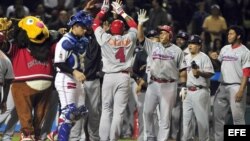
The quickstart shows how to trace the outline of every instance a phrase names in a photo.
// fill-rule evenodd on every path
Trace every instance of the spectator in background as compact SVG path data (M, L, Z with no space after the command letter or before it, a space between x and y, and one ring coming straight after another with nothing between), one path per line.
M190 33L194 34L201 35L202 31L203 31L202 26L203 23L205 18L209 15L205 10L205 1L202 1L196 4L198 8L198 10L193 14L192 19L189 26L190 26Z
M50 13L51 13L53 9L55 9L58 5L58 0L43 0L43 5L44 5L47 12Z
M2 5L0 5L0 17L5 17L5 12Z
M146 26L147 31L153 30L158 28L159 25L171 25L172 21L172 17L171 16L166 10L162 8L162 4L163 0L152 0L152 8L150 10L149 15L149 19Z
M176 33L180 30L182 30L187 31L187 27L189 24L191 20L192 16L194 12L194 7L193 3L185 0L176 0L171 2L170 3L171 6L170 11L171 16L172 14L173 20L173 26L175 29L174 28L174 33Z
M57 20L49 24L48 25L49 29L53 29L58 30L60 28L68 28L67 23L69 19L69 16L67 11L65 10L61 10L57 19L55 19Z
M206 34L205 35L211 36L209 37L205 36L205 38L209 38L211 39L208 43L211 43L207 45L206 44L206 48L208 45L209 47L212 42L213 44L213 42L215 38L222 39L223 34L227 29L227 24L224 18L220 14L220 9L219 5L215 4L211 6L211 15L210 15L207 17L205 19L202 26L203 30L209 34L204 33Z
M220 4L222 14L226 20L226 21L228 25L228 26L233 25L241 25L242 23L242 8L243 0L220 0L219 2L219 6Z
M51 18L51 15L48 14L46 10L45 12L45 8L43 4L38 4L36 8L35 13L32 15L39 17L46 25L48 23Z
M127 3L124 5L124 9L128 14L129 16L130 14L133 19L137 19L137 13L139 10L139 8L138 7L134 5L135 1L136 0L128 0L124 1Z
M30 13L28 7L27 8L24 4L23 6L23 0L15 0L15 1L14 5L10 5L7 9L6 12L6 17L21 18L22 18L29 15Z
M242 12L243 10L242 15L243 13L243 25L245 29L246 33L245 35L246 35L245 39L247 40L246 46L247 45L249 49L250 47L250 1L248 0L244 0L243 8Z

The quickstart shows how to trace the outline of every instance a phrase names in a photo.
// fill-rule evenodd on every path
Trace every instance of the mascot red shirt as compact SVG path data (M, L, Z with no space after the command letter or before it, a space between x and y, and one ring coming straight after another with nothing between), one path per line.
M21 140L39 140L40 136L41 127L48 107L48 100L52 89L53 77L53 71L52 60L54 52L55 45L59 36L56 36L56 32L49 31L44 23L39 19L35 17L31 16L27 16L19 21L17 26L14 31L14 42L9 42L4 45L5 50L11 58L15 76L15 78L12 84L12 88L11 88L14 101L21 126ZM34 112L32 115L32 110Z

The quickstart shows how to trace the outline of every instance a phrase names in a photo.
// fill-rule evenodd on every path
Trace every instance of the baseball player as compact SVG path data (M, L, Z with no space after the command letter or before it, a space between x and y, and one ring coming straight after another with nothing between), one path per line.
M250 52L248 48L242 44L242 39L244 38L243 31L239 26L231 26L228 30L228 34L227 39L229 44L223 47L219 55L218 60L221 61L221 75L219 79L221 83L215 95L214 108L214 118L215 122L214 126L215 132L215 141L224 141L224 129L223 129L225 122L226 116L229 110L231 110L234 125L245 125L246 98L247 94L246 87L249 76L250 68Z
M182 110L182 106L180 98L177 95L176 103L172 111L171 123L170 130L170 138L171 138L176 140L179 134L180 136L180 130L181 122L182 118L181 120L182 113L181 115ZM181 31L176 35L176 45L181 48L184 52L185 56L186 55L190 53L188 47L187 48L187 43L189 36L189 34L187 32ZM179 88L178 90L180 90Z
M84 36L87 31L87 29L92 23L92 19L93 19L90 15L83 11L80 11L73 16L72 15L68 24L71 28L69 33L65 34L57 44L56 47L56 51L54 60L57 72L55 79L55 86L59 94L59 98L61 105L61 114L59 118L58 136L58 140L63 141L68 141L71 128L74 122L86 115L88 111L84 105L80 105L80 100L84 100L83 83L85 79L86 79L82 69L83 63L83 55L88 45L88 39Z
M127 106L130 88L130 72L132 67L133 57L133 53L136 45L136 41L137 25L133 19L125 13L118 1L112 3L113 10L124 18L128 25L129 29L125 35L124 33L124 25L123 21L119 20L115 20L111 22L110 30L111 34L107 33L103 29L100 24L105 15L109 8L109 0L104 0L102 7L100 11L95 18L94 23L92 27L94 31L96 38L98 42L101 47L102 53L103 69L102 69L105 74L103 79L102 92L102 111L100 125L99 130L100 140L103 141L114 140L118 140L121 133L121 127L124 115L124 111Z
M156 140L156 136L152 127L153 113L159 103L160 116L160 120L159 131L157 139L161 141L168 140L169 136L170 125L171 113L174 105L176 101L177 91L177 84L179 80L183 85L183 91L187 90L185 89L186 80L186 66L184 58L184 54L180 48L174 44L171 43L171 39L173 35L171 27L166 25L162 26L159 26L160 34L159 36L160 42L154 42L145 37L143 31L143 23L147 21L146 12L145 10L141 10L138 14L138 40L143 46L147 53L149 57L150 63L150 76L151 82L149 82L148 87L146 93L144 105L144 128L146 135L147 140Z
M14 104L12 96L10 92L10 89L11 82L14 78L13 67L12 69L12 64L9 58L0 50L0 96L2 96L3 97L0 102L0 111L1 109L0 122L1 124L7 120L7 125L5 131L4 129L3 139L1 140L6 140L4 141L10 140L14 133L14 128L13 130L10 128L14 127L15 123L13 126L9 124L14 123L9 119L12 117L16 119L16 123L18 119L16 111L14 107ZM9 94L10 93L10 96Z
M187 95L182 95L183 107L183 139L184 141L193 139L189 136L192 130L191 121L195 115L197 121L199 137L199 141L209 141L209 125L210 103L210 93L209 86L210 78L214 73L213 65L209 57L204 53L200 51L202 42L200 36L196 35L192 35L188 41L188 47L190 51L190 54L186 55L185 58L187 65Z

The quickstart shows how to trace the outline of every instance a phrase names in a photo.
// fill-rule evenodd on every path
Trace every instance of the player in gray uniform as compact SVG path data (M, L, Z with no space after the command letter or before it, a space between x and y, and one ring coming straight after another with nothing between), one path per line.
M169 137L170 124L171 114L173 107L176 101L177 91L177 84L179 80L183 83L183 91L185 91L186 73L186 64L184 58L184 52L176 45L171 43L171 39L173 35L171 27L166 25L162 26L159 26L160 34L159 36L160 42L154 42L145 37L143 31L143 23L147 21L146 14L146 10L141 10L138 14L138 40L143 46L147 53L149 57L150 62L150 66L151 82L149 82L148 87L146 93L144 107L144 129L146 133L146 137L148 141L156 140L156 136L154 132L152 121L153 121L153 113L159 103L160 116L160 120L159 131L158 135L157 140L162 141L166 141Z
M172 111L171 123L170 132L170 138L177 140L177 138L179 139L181 137L182 133L181 128L182 130L182 102L179 96L177 96L176 103ZM190 53L188 48L187 45L188 45L187 43L189 36L189 34L187 32L181 31L176 35L176 45L182 49L183 50L185 55L188 55ZM178 87L177 93L180 92L181 86L179 89Z
M17 121L18 119L16 111L15 111L13 99L11 94L11 92L9 96L11 81L13 80L14 76L12 65L12 64L9 58L0 50L0 94L1 98L0 105L1 114L0 117L0 122L1 124L7 120L7 125L5 131L4 129L3 139L4 141L11 140L12 135L13 137L14 130L13 128L15 124L13 126L11 118L12 117ZM15 121L14 123L16 123Z
M94 31L96 38L98 42L101 47L102 53L103 69L102 69L105 74L103 79L102 92L102 111L100 125L99 130L100 140L103 141L114 140L118 140L121 132L121 127L126 106L127 106L130 88L130 77L129 73L132 66L133 58L133 54L136 44L137 25L134 20L123 11L122 7L119 3L119 1L112 3L113 10L119 15L120 15L125 19L127 23L130 28L126 34L124 34L124 25L123 21L119 20L115 20L111 23L110 30L111 34L105 32L101 26L101 23L105 15L109 8L109 0L104 0L101 10L94 19L94 23L92 27Z
M199 35L192 35L188 41L188 47L190 51L190 54L186 55L185 58L187 65L187 95L182 95L183 105L183 141L193 140L190 136L193 127L190 125L194 115L196 117L197 125L198 125L199 141L209 141L209 125L210 103L210 97L209 82L210 82L209 78L213 75L214 71L212 63L209 57L204 53L200 51L202 45L202 41Z
M228 31L227 39L229 44L223 47L219 55L218 60L221 61L221 74L220 81L221 83L215 95L214 107L215 133L215 141L224 141L224 129L223 129L225 122L226 116L229 110L231 110L233 119L233 125L245 125L246 97L246 87L249 76L250 68L250 53L246 46L242 44L243 35L243 31L240 27L236 26L231 26Z

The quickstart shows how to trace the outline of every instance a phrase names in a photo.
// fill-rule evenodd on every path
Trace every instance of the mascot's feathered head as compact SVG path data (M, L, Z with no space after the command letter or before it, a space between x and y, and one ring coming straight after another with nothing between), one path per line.
M38 60L44 62L42 61L47 61L50 53L52 44L55 43L55 40L53 40L54 36L53 37L52 32L50 32L44 23L39 18L32 16L27 16L18 21L14 27L14 34L13 32L14 43L16 43L17 44L19 48L27 48L29 49L32 56Z
M34 43L40 44L44 42L49 36L49 31L45 24L38 18L37 18L33 16L28 16L22 19L18 22L18 27L19 27L25 31L30 41Z

